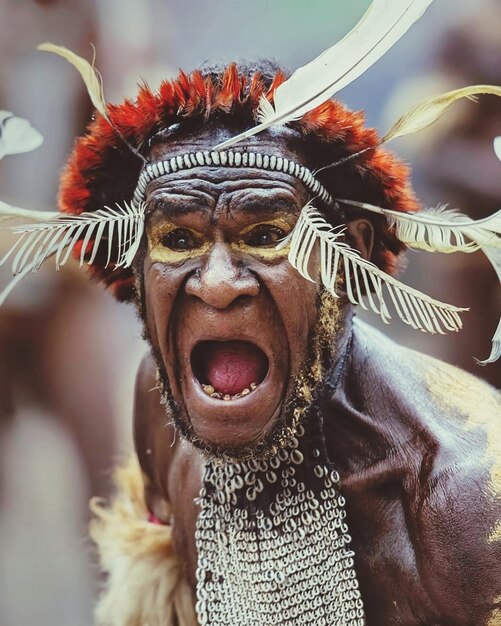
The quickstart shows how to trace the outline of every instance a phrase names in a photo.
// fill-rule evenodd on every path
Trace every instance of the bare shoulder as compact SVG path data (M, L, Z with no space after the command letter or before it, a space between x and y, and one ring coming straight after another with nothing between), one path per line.
M499 427L497 435L490 424L480 424L482 436L478 452L466 445L462 455L459 449L449 460L439 457L445 453L438 450L434 466L427 477L423 490L418 497L412 498L411 505L416 514L413 531L421 568L422 579L429 591L446 616L450 610L454 616L463 616L458 623L488 625L501 624L501 446Z
M473 376L449 365L434 361L427 366L426 388L439 413L445 417L443 434L440 438L434 466L428 478L427 493L422 504L420 522L427 538L425 550L429 550L423 561L423 569L441 567L440 585L434 584L444 604L455 602L463 607L465 623L492 624L501 623L501 395L497 390Z
M501 393L480 379L456 367L398 345L363 327L359 339L359 354L364 357L364 380L372 383L365 393L373 392L368 410L384 415L391 433L402 433L398 448L407 460L404 485L408 525L423 583L444 617L453 623L488 625L501 623Z

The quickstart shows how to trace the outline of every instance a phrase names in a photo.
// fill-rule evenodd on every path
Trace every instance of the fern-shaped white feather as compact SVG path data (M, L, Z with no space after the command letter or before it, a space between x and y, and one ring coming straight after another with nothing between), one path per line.
M31 273L37 269L37 264L33 261L24 267L22 271L15 275L9 283L4 287L0 293L0 307L3 306L4 302L21 281ZM57 250L57 246L54 246L51 251L50 249L46 257L47 258L54 255Z
M365 310L369 309L381 316L384 322L388 323L391 317L387 304L388 295L401 320L412 327L426 332L443 334L447 331L457 331L463 326L459 313L466 310L436 300L402 283L361 257L359 253L342 240L343 231L330 225L315 208L308 204L302 211L297 224L288 239L290 245L289 260L305 279L314 281L310 274L310 261L312 252L318 243L320 250L320 274L323 285L332 295L337 296L336 283L340 269L344 271L347 298L354 304L358 304ZM363 291L367 300L364 300Z
M416 213L405 213L387 209L366 203L343 199L337 199L340 203L350 205L367 211L384 215L387 219L390 225L395 226L397 238L411 248L444 253L463 252L470 253L476 251L485 245L495 248L501 247L501 210L485 218L474 220L455 210L439 207Z
M145 204L137 205L124 203L123 207L117 204L115 208L106 207L96 211L74 216L61 215L56 219L46 222L10 227L11 231L19 236L17 241L0 261L0 266L12 258L12 270L14 274L22 273L28 265L32 266L33 271L37 270L47 258L55 254L56 268L66 263L77 243L81 241L80 265L84 264L87 255L89 265L93 263L101 243L106 240L108 253L106 267L112 262L115 268L130 266L138 249L144 229Z
M456 211L439 208L420 212L416 214L409 214L386 209L365 203L348 200L337 200L342 203L347 204L386 216L389 223L395 226L397 237L411 248L443 253L460 252L470 253L480 250L484 253L494 268L501 284L501 210L485 218L474 220L467 216ZM492 341L492 348L490 356L480 363L485 365L494 362L501 357L501 318Z
M8 220L20 219L27 220L25 219L36 221L45 221L57 218L60 214L56 211L42 211L26 209L12 206L4 202L0 201L0 222Z
M284 124L298 119L327 100L360 76L384 55L410 28L422 15L433 0L373 0L367 12L355 28L340 41L306 65L295 71L292 76L274 91L274 107L263 97L259 112L259 125L218 145L214 149L223 149L260 132L271 126Z

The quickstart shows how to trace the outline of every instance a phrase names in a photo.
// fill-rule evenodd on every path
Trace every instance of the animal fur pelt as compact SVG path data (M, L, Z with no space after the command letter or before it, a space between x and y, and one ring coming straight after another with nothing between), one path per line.
M117 492L109 507L103 501L95 499L91 503L91 508L96 517L91 523L90 534L97 545L101 566L108 577L95 613L97 626L197 626L192 592L183 575L183 568L174 551L171 526L154 524L147 520L148 514L144 499L144 484L137 459L133 457L127 465L117 470L115 479Z

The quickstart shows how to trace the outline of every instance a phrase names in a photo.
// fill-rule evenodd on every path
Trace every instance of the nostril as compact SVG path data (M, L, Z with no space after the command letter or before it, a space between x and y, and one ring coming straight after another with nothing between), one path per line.
M236 273L223 273L219 275L215 272L203 269L194 274L187 280L185 289L187 294L197 297L214 308L223 309L228 307L236 301L240 301L242 298L255 296L259 294L259 282L255 276L245 270L240 270Z

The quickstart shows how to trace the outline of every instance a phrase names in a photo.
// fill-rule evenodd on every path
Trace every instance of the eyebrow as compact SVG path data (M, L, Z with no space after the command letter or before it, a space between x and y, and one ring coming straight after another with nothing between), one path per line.
M279 213L286 214L291 214L299 212L299 208L294 201L281 197L269 198L263 197L255 197L241 202L238 206L228 206L227 208L230 213L239 213L249 215L259 215ZM197 213L212 212L213 208L196 201L193 196L183 198L178 195L176 199L169 200L165 198L152 198L148 203L148 213L162 212L166 217L174 218Z

